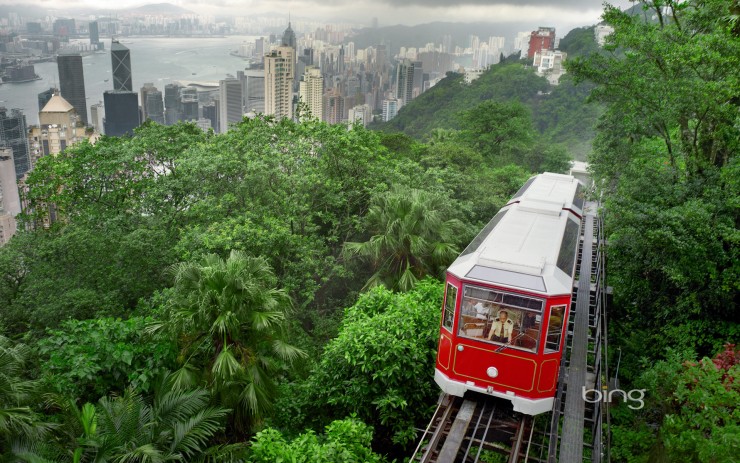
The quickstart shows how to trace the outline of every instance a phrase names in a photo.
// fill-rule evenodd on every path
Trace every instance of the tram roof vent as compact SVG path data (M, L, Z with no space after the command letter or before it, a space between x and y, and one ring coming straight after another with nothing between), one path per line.
M508 253L498 249L494 256L486 256L486 250L484 250L478 260L479 265L506 270L532 275L541 275L546 263L544 257L535 257L527 258L528 256L515 252Z
M547 215L558 216L561 212L564 206L563 201L555 201L541 197L526 197L519 202L519 210L527 212L534 212Z

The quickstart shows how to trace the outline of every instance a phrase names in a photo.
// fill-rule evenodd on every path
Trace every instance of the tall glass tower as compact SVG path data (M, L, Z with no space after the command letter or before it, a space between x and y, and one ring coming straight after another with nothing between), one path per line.
M80 54L60 54L57 58L59 77L60 92L62 97L70 103L75 109L82 122L86 125L88 123L82 58Z
M112 69L114 90L119 91L132 91L132 78L130 58L130 50L125 46L121 44L116 40L113 40L111 46Z

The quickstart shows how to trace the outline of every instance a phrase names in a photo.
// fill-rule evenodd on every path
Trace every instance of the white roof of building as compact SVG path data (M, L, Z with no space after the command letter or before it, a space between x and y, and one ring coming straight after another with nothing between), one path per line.
M65 113L75 109L66 99L65 99L60 95L54 94L41 111L46 113L51 112L58 112Z
M551 295L560 294L570 294L572 290L572 271L580 233L580 221L576 214L581 215L583 203L577 199L580 184L574 177L557 174L541 174L529 180L507 205L499 212L449 268L448 271L458 277L496 285L510 286L533 292Z

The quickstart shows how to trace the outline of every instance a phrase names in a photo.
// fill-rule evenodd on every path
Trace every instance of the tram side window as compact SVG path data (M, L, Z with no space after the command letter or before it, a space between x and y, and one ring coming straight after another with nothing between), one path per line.
M457 294L457 288L449 283L447 287L447 292L445 300L445 304L443 308L443 325L447 330L452 331L453 325L455 306Z
M562 330L566 305L560 305L551 307L550 315L548 325L547 334L547 338L545 346L545 352L555 352L559 351L562 334Z
M461 306L458 335L483 341L515 347L526 350L536 351L540 334L542 301L508 294L496 291L466 285Z

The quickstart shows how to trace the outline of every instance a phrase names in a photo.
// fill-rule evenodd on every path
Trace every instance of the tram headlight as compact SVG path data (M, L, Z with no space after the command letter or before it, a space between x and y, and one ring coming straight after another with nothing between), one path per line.
M497 368L495 367L489 367L486 372L488 376L492 378L496 378L499 374L499 372Z

